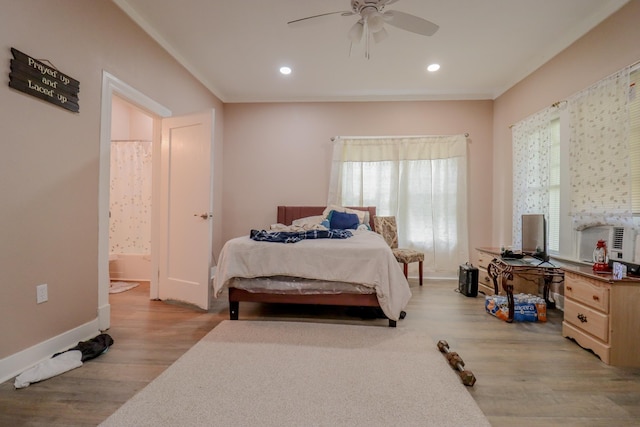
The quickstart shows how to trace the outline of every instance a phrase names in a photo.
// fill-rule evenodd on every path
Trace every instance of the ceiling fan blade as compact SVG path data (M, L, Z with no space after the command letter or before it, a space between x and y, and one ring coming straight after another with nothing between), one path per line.
M323 17L331 15L340 14L343 16L349 16L354 15L354 12L350 11L335 11L337 12L332 12L315 15L295 20L287 22L288 25L297 26L297 24L299 24L312 19Z
M400 0L389 0L385 1L383 5L386 6L390 5L391 4L395 3Z
M406 13L398 11L386 11L384 14L385 22L401 29L425 36L431 36L436 33L439 28L440 27L436 24L419 17Z

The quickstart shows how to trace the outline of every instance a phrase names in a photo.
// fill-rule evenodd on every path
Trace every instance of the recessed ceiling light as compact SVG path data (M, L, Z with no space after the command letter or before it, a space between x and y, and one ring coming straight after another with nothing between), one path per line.
M440 65L436 63L432 64L430 64L427 68L428 71L433 72L434 72L440 69Z
M280 68L280 73L284 75L288 75L291 74L292 70L290 67L284 66Z

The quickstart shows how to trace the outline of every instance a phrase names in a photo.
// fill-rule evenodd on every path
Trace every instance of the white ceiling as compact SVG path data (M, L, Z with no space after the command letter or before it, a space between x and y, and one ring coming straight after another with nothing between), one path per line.
M313 20L294 28L287 25L288 21L329 12L350 10L350 0L112 0L224 102L342 101L393 100L494 99L591 29L630 0L401 0L385 8L415 15L440 25L440 30L429 38L386 25L389 37L380 43L370 45L371 59L365 59L363 43L353 46L351 54L347 33L358 17L337 14ZM441 63L442 68L436 73L426 73L426 66L433 62ZM284 64L294 69L291 75L283 76L277 71Z

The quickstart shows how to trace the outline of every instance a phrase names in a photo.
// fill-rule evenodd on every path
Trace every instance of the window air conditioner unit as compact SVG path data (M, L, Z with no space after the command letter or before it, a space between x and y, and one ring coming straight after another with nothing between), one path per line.
M607 245L609 260L614 261L621 261L634 263L636 233L634 228L606 225L587 227L578 231L578 253L580 261L593 263L593 252L596 247L598 240L605 240Z

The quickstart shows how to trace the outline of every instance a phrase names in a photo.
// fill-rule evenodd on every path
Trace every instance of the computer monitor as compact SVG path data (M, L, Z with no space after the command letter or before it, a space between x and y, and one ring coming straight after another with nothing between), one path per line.
M522 224L521 228L522 234L522 253L532 256L541 260L546 261L549 259L547 252L546 225L544 214L522 214Z

